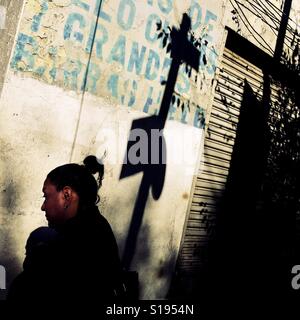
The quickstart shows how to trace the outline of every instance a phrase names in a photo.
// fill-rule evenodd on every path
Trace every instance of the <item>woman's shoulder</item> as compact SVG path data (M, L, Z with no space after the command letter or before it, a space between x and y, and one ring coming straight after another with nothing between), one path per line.
M58 238L58 233L53 228L42 226L32 231L29 236L26 243L26 251L27 253L36 248L42 246L49 245L52 243L56 242Z

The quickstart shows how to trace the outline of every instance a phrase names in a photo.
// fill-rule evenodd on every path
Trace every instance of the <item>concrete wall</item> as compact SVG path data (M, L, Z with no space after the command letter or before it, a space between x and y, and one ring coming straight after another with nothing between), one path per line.
M283 50L287 56L291 59L297 55L300 29L299 25L300 21L300 2L297 0L291 0L291 5L290 12L284 13L284 7L285 1L281 0L259 1L261 2L242 0L231 0L228 4L228 16L227 25L245 38L264 51L273 56L275 50L281 22L283 16L289 16L288 25L285 31L285 36ZM295 62L296 64L298 60L297 57Z
M261 2L243 0L239 1L233 0L229 2L230 12L229 18L227 22L229 26L258 47L273 56L276 44L277 32L279 28L282 12L282 0L260 1Z
M120 180L120 174L132 121L156 114L159 109L171 61L170 56L158 35L156 24L160 19L163 26L178 27L183 13L189 10L195 35L203 39L202 53L198 75L194 72L190 78L182 65L177 78L174 102L171 106L165 130L167 153L166 173L161 196L158 200L154 200L150 191L138 236L137 247L131 268L139 272L141 288L141 299L164 298L168 290L182 235L193 179L201 152L204 123L208 116L212 98L215 70L223 48L225 6L223 1L194 1L190 2L161 0L134 1L130 0L103 1L100 16L97 21L97 7L101 1L57 0L28 0L25 6L0 101L0 200L1 264L6 267L9 281L18 271L24 256L24 245L30 230L46 222L40 210L42 184L47 173L56 166L70 161L79 162L89 153L103 159L105 167L105 176L101 193L101 210L111 223L122 253L142 177L142 172ZM96 21L98 25L94 43L93 34ZM176 107L178 99L184 108ZM88 63L87 81L85 86L85 75Z
M17 28L22 7L23 7L23 1L20 0L16 1L4 0L0 0L0 50L1 54L0 67L0 95L3 85L3 83L9 60L12 48L14 43L15 35Z

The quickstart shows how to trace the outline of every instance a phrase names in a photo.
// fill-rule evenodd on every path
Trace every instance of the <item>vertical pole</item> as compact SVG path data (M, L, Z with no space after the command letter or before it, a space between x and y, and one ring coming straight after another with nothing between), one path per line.
M93 33L92 42L88 58L87 65L84 76L83 81L82 90L83 90L81 98L80 106L77 123L76 125L74 138L71 149L70 158L69 162L72 162L73 157L78 135L79 128L81 116L83 108L83 105L86 88L87 80L93 49L94 44L98 25L99 21L99 18L101 10L102 4L102 0L100 0L99 4L95 26Z
M292 3L293 0L285 0L282 16L277 38L276 45L274 53L274 58L276 62L280 62L281 57L283 52L284 42L285 37L288 24L289 17Z

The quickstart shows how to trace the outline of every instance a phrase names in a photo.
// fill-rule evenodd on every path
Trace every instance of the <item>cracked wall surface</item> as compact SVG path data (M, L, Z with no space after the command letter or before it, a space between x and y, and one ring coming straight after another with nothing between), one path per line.
M180 69L174 94L182 101L182 111L173 104L170 117L182 123L200 127L205 119L210 100L211 85L218 62L223 34L221 24L225 9L221 0L212 7L193 1L189 2L155 1L136 2L131 0L113 1L102 1L99 18L97 18L100 1L58 0L54 1L38 0L27 0L19 31L15 50L10 66L12 70L20 72L25 76L29 76L54 85L78 92L87 91L94 95L103 97L112 104L120 104L128 108L151 114L157 114L162 99L164 86L171 64L170 52L166 54L165 39L158 35L157 25L159 22L167 33L169 27L178 27L181 21L183 12L188 11L192 19L192 29L196 36L202 39L199 75L190 75L186 72L184 63ZM95 24L97 23L97 29L95 34ZM197 77L197 81L190 80ZM202 113L204 118L200 120Z
M0 64L0 95L2 90L4 80L11 52L13 46L19 20L21 11L23 4L22 0L15 1L5 0L0 0L0 51L1 55Z

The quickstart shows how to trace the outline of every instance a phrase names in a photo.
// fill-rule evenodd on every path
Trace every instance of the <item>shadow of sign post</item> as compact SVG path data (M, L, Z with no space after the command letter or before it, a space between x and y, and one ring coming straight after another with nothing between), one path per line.
M128 233L124 248L122 260L125 270L129 270L135 251L138 234L140 229L150 189L152 190L152 195L155 200L158 200L162 192L165 178L166 166L166 144L163 132L167 118L180 66L183 62L190 66L198 72L200 53L188 39L188 33L191 28L191 20L185 12L179 30L173 27L171 33L171 55L172 61L159 113L156 115L139 119L133 121L131 129L125 157L120 175L120 180L143 171L143 176L136 200Z

